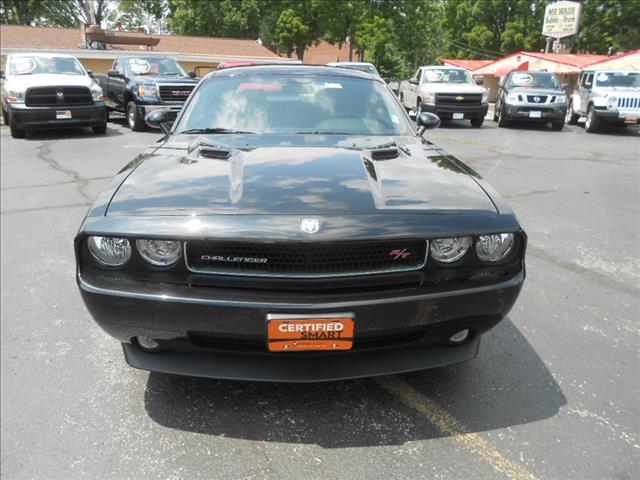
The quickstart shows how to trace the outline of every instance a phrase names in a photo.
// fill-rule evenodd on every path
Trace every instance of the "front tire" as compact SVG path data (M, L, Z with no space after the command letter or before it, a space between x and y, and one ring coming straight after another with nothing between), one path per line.
M138 113L136 104L132 101L127 104L127 120L129 127L133 131L143 131L145 128L144 118L143 120Z
M552 130L556 131L560 131L563 129L565 122L566 121L562 120L560 121L551 123L552 129Z
M505 128L509 126L509 122L505 117L504 112L504 108L502 105L501 107L498 114L498 127L503 128Z
M586 132L591 133L595 133L599 131L600 127L600 120L595 113L595 108L591 105L588 110L587 117L585 124L585 128Z
M570 101L568 106L565 120L567 124L572 125L577 125L579 119L579 115L574 112L573 107L573 102Z
M478 117L480 118L475 118L470 120L472 128L479 128L483 125L484 121L484 117Z
M96 134L106 134L107 130L107 125L105 122L105 124L97 126L92 127L93 132Z

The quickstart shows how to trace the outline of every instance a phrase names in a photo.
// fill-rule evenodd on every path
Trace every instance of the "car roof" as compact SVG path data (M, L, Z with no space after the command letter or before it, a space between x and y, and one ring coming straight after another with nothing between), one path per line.
M11 57L37 57L50 58L54 57L71 58L78 59L74 55L59 53L52 53L32 52L28 53L13 53L8 55Z
M217 78L224 76L275 75L309 75L349 77L381 81L377 76L369 73L338 67L323 65L302 65L298 64L292 65L286 65L278 64L266 65L250 65L212 71L206 77L213 76Z
M467 69L459 67L444 65L435 66L431 65L433 66L424 66L420 67L421 69L428 70L437 70L446 69L457 70L468 71Z
M348 65L359 66L357 65L373 66L373 64L369 62L331 62L326 64L328 65L326 66L343 66Z

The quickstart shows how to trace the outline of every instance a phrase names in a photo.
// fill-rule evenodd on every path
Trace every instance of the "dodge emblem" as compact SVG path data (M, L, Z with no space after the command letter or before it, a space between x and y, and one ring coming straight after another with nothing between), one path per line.
M301 222L301 230L304 232L311 234L318 232L320 227L320 223L319 219L302 219Z

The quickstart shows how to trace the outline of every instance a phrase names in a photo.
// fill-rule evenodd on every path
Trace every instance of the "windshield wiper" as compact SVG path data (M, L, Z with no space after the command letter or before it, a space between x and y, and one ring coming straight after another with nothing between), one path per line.
M255 134L255 132L235 130L218 127L209 127L207 128L194 128L181 131L176 134Z
M299 132L295 132L295 134L304 135L357 135L352 133L347 132L327 131L301 131Z

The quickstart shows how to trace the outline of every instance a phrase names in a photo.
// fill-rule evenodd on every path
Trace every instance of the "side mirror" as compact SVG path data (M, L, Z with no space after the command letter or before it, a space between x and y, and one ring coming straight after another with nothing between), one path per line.
M163 109L158 109L160 110L155 110L146 115L145 121L150 127L155 128L160 128L166 136L169 136L170 128L177 116L177 112L169 110Z
M475 81L476 84L479 85L483 85L484 81L483 78L476 78Z
M383 81L388 84L391 82L391 79L387 77L383 77Z
M409 83L412 84L417 85L418 83L418 82L417 78L414 77L409 79Z
M119 78L123 76L116 70L109 70L107 74L109 78L110 77L115 78Z
M196 78L197 76L196 72L194 71L190 71L189 73L188 71L188 76L191 78Z
M417 117L416 122L418 126L418 133L422 136L425 131L431 129L437 128L441 124L440 118L436 115L432 113L428 112L423 112Z

